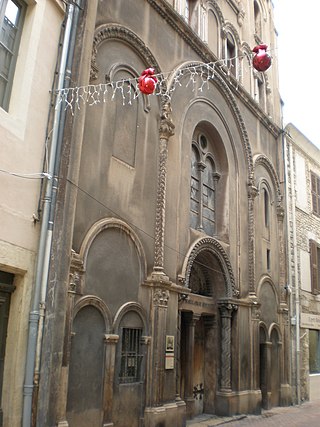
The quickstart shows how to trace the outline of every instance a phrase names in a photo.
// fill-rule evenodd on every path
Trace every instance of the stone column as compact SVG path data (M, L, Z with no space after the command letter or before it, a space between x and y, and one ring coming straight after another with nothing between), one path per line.
M249 216L248 233L249 234L248 239L248 261L249 283L249 293L255 295L255 237L254 206L254 202L255 198L258 194L258 190L251 182L248 186L248 212Z
M113 388L115 369L115 364L116 346L119 340L119 335L111 334L106 334L104 339L106 348L105 349L105 364L104 381L103 404L103 427L113 426L112 417Z
M171 107L169 103L165 103L162 107L160 126L159 131L159 168L158 173L157 196L156 213L155 236L154 272L156 274L164 275L164 241L165 219L166 189L167 162L168 154L168 143L169 139L174 133L174 126L171 119Z
M251 385L252 390L260 390L260 373L259 369L260 351L260 333L259 329L260 317L260 305L255 298L255 300L251 302L253 303L251 310L252 332L252 357L251 364L252 368Z
M195 328L196 323L200 319L200 315L192 314L188 320L187 327L187 338L186 361L185 389L185 399L186 405L187 417L190 418L194 415L194 403L195 399L193 394L193 390L194 382L193 378L194 350Z
M218 304L220 312L221 322L221 368L220 391L223 392L230 392L232 388L231 385L231 321L232 311L235 307L231 303L223 302Z

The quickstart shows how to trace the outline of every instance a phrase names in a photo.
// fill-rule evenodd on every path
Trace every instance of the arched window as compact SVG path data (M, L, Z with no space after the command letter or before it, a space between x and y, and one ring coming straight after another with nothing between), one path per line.
M261 16L261 12L260 7L257 1L255 0L254 3L254 13L255 31L256 35L260 38L262 37L262 33Z
M231 74L237 77L237 46L235 40L233 36L229 31L227 35L225 42L225 57L227 68L230 70Z
M209 235L214 235L216 232L216 217L215 208L216 186L220 176L216 171L214 159L210 151L210 145L208 139L203 133L199 133L192 143L191 169L190 194L190 227L197 229L202 230Z
M265 227L269 227L270 223L270 213L269 202L270 204L269 198L269 194L267 190L265 189L263 189L263 194L264 212L264 223Z

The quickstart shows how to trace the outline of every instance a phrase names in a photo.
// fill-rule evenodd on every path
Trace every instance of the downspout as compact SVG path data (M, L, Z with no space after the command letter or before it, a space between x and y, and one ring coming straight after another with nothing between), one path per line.
M32 419L32 402L34 387L34 378L36 358L40 359L40 354L45 306L44 302L46 294L51 251L55 195L57 190L57 179L56 172L60 164L61 146L59 139L64 121L62 118L63 112L62 105L57 96L55 104L51 143L49 159L49 164L47 173L49 177L46 187L43 205L42 221L40 232L38 253L35 277L34 293L31 308L29 315L29 326L25 373L25 380L23 390L23 402L22 427L30 427ZM64 88L66 73L68 55L70 55L70 43L74 26L75 5L68 3L66 13L64 36L62 46L56 91Z
M292 211L293 215L292 219L293 237L294 264L294 268L295 300L295 318L296 340L296 386L297 400L297 404L301 404L300 391L300 292L298 276L298 267L297 246L296 223L296 214L295 210L296 208L295 185L294 190L291 194L292 196L292 204L293 208ZM290 158L290 167L293 172L293 162L292 145L291 143L289 148Z
M292 210L292 239L293 251L294 273L294 280L293 277L290 262L288 268L290 276L290 282L294 288L294 302L293 300L293 296L290 295L291 311L291 325L295 325L295 345L294 352L295 350L296 390L297 405L301 403L300 378L300 292L298 276L298 267L297 246L296 223L296 215L295 211L296 207L296 203L293 160L292 144L288 140L288 144L286 141L286 146L289 157L289 163L291 175L291 196L290 198ZM288 248L290 251L290 221L288 218ZM292 321L294 318L294 324Z

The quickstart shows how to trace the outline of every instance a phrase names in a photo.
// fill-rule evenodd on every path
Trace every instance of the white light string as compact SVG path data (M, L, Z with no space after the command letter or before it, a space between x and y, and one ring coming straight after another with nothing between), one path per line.
M134 100L139 97L141 93L138 84L138 78L129 78L116 81L68 88L63 88L57 91L56 109L62 102L65 110L70 110L72 115L83 106L86 105L92 106L112 100L119 96L123 105L131 105ZM245 57L242 55L231 58L208 63L201 63L194 65L189 65L174 72L163 73L155 74L157 81L153 95L159 96L160 95L165 96L170 101L172 94L176 88L184 86L192 88L193 93L196 90L203 92L204 88L209 89L209 81L214 79L216 73L215 68L219 67L226 73L229 78L232 73L231 68L235 66L232 63L233 60ZM168 89L166 84L169 80L171 76L172 82ZM182 84L182 79L188 77L187 83ZM200 77L200 85L197 89L197 81ZM236 89L239 83L237 80ZM251 64L249 68L253 68Z

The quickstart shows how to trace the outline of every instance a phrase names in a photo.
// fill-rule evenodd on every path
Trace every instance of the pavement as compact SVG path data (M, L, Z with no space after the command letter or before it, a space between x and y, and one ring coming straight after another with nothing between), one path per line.
M204 414L192 420L187 421L187 427L214 427L220 425L227 424L227 427L290 427L320 427L320 389L319 391L319 399L309 402L305 402L300 405L285 407L278 407L262 411L261 415L238 415L227 417L220 417L208 414Z

